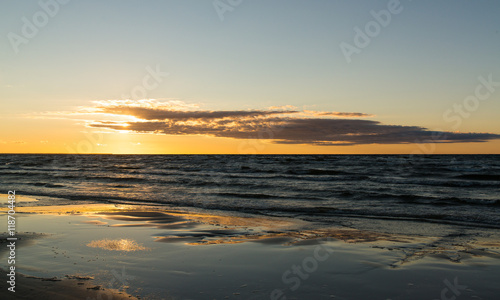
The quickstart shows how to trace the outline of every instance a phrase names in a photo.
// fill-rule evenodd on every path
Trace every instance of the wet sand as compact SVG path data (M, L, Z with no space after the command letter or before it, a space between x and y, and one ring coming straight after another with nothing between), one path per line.
M15 294L8 291L4 287L0 292L0 299L29 299L52 300L103 299L115 299L120 300L129 299L138 299L126 293L111 289L108 290L90 283L86 280L68 279L61 279L43 278L31 277L23 275L18 275L16 281L16 290Z
M67 275L63 277L38 277L19 273L16 266L16 280L15 293L7 290L10 286L2 282L0 293L0 299L40 299L45 300L82 299L101 299L103 294L112 296L110 299L138 299L126 293L113 289L106 289L92 282L93 277L87 276L77 276ZM17 235L16 248L16 252L25 247L29 247L35 244L37 239L47 238L46 234L33 232L25 232ZM5 233L2 233L0 241L0 257L7 257L8 248L6 246L7 242ZM6 268L0 268L1 274L7 274Z
M156 206L144 206L90 203L83 205L24 206L16 208L19 242L16 269L18 271L16 297L12 298L2 280L0 295L1 299L30 299L35 295L40 299L127 299L137 296L143 299L286 299L433 299L492 299L499 293L495 287L500 277L500 243L497 237L486 234L472 237L463 229L442 227L444 234L406 234L318 224L295 219L262 217L251 215L186 211ZM7 247L2 247L0 267L7 267L5 251ZM6 224L6 208L1 208L0 223Z

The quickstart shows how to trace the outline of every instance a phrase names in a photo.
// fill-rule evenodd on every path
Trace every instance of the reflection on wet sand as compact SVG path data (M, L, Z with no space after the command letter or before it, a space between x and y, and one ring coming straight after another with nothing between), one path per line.
M153 235L154 241L166 243L182 243L193 246L227 244L235 244L249 242L254 242L271 245L295 246L310 245L323 243L328 239L338 240L347 243L369 243L371 247L401 252L401 259L391 266L396 267L427 257L444 259L456 263L476 257L486 257L500 259L500 253L494 249L500 249L500 243L487 238L473 238L456 234L451 234L447 237L412 236L391 234L341 227L332 227L316 226L306 221L284 218L268 218L244 216L233 216L197 213L183 211L154 206L143 206L108 204L95 204L93 205L74 205L39 207L19 207L19 213L31 213L59 215L65 214L82 215L92 219L83 223L111 227L148 227L163 230ZM132 251L143 250L140 245L136 245L122 240L105 239L89 243L93 246L111 250ZM109 223L110 219L117 222Z
M148 249L135 241L130 239L118 239L114 240L106 239L101 240L94 240L87 244L88 247L101 248L106 250L125 251L137 251L146 250Z
M371 243L373 248L377 248L401 252L401 259L390 266L395 268L427 257L444 259L456 263L476 257L486 257L500 259L500 254L486 248L487 244L498 249L500 244L489 241L479 241L471 239L458 240L456 234L452 234L448 237L437 238L399 235L373 232L341 227L314 229L308 229L310 225L305 222L287 219L223 216L187 213L176 211L123 211L100 212L95 215L101 218L128 222L110 225L112 227L150 227L165 230L153 235L154 241L166 243L182 243L193 246L228 244L235 244L249 242L255 242L270 245L297 246L321 244L329 240L338 240L347 243Z

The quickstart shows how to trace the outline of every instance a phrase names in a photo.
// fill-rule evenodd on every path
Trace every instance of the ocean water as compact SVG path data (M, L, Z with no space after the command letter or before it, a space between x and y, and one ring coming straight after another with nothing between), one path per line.
M500 155L433 155L421 156L395 155L20 155L2 154L0 158L0 188L5 192L15 189L18 195L41 196L71 200L85 200L153 204L248 213L271 216L284 216L325 223L335 223L340 218L394 220L403 220L493 228L500 228Z

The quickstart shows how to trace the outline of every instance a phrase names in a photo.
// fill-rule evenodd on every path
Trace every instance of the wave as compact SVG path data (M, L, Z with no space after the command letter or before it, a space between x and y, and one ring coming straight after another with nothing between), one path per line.
M454 178L468 180L490 181L500 181L500 175L496 174L462 174L464 175L459 175L454 177Z
M295 199L302 200L323 200L323 198L308 196L282 196L274 195L259 193L249 193L245 192L241 193L229 192L218 192L220 193L215 193L215 195L227 197L232 197L250 199L286 199L291 200Z
M41 186L49 188L59 188L66 187L65 185L57 184L47 183L41 182L37 182L32 184L35 186Z
M462 180L455 177L452 179L447 179L433 178L435 179L427 178L428 179L420 178L394 178L380 177L376 178L371 176L371 181L387 184L410 185L434 186L449 187L498 187L500 183L494 182L487 182L487 180L482 181L478 180L470 181L472 180Z
M498 207L500 203L498 192L500 185L500 156L423 156L413 159L403 156L333 155L288 156L284 155L248 156L203 155L197 156L168 156L56 155L0 155L0 188L9 189L16 188L20 193L87 201L145 203L159 205L186 206L305 218L314 221L333 221L339 217L425 219L435 222L447 222L451 220L468 222L476 218L475 222L500 224Z
M355 174L344 171L334 170L314 169L304 169L306 170L298 169L291 169L286 172L286 174L297 175L317 175L321 176L326 175L355 175Z

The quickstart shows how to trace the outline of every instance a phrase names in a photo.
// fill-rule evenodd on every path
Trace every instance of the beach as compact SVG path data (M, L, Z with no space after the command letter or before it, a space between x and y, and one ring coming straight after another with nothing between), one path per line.
M412 234L360 229L354 227L323 225L292 218L266 217L217 211L187 210L157 206L89 203L74 205L60 205L40 201L22 203L16 209L19 242L16 251L16 292L14 296L2 282L1 299L30 299L34 294L44 299L90 299L240 299L494 299L498 293L497 283L500 270L500 246L498 236L487 230L470 238L466 227L458 228L439 225L442 230L439 235L417 233ZM413 224L387 220L388 224L374 228L399 227L401 232ZM1 263L4 274L6 267L6 248L2 246ZM6 208L2 208L0 222L6 222Z

